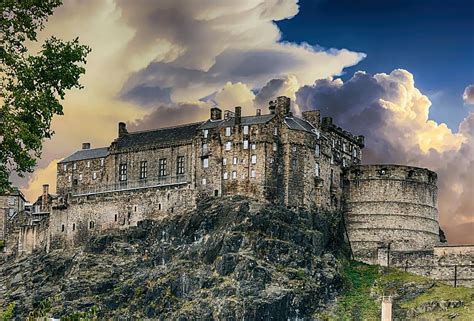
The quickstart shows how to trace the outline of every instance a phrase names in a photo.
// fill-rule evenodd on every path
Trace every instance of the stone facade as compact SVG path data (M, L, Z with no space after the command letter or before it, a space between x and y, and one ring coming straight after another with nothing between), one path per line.
M33 249L40 245L48 249L80 245L91 235L110 229L125 229L144 219L159 219L177 212L185 212L195 208L196 200L209 196L242 195L264 201L281 204L294 209L305 208L325 212L336 212L344 216L348 240L355 259L374 264L398 266L422 274L427 271L417 268L420 259L440 269L432 269L434 277L447 280L447 269L459 263L459 271L463 284L469 284L471 276L462 269L472 269L472 253L456 254L454 248L448 249L449 255L439 254L440 239L438 222L436 174L426 169L394 165L361 165L364 137L354 135L335 125L330 117L321 117L319 110L303 112L301 119L290 112L290 98L279 97L269 104L270 114L263 114L257 109L255 115L242 116L240 107L222 112L218 107L211 108L209 120L196 123L147 131L128 132L125 123L118 123L118 137L107 147L90 149L90 143L84 143L81 149L57 164L57 197L44 197L43 211L48 213L47 224L40 220L35 220L36 228L25 227L22 242L30 244L24 248ZM448 255L450 266L441 268ZM40 238L39 242L31 242L32 235Z

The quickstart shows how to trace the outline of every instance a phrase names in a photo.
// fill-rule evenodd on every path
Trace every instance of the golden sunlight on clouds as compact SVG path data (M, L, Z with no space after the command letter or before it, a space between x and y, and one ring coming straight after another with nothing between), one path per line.
M43 184L49 184L50 193L54 193L56 189L56 180L57 162L62 159L55 159L46 167L35 171L29 179L28 184L28 188L22 190L26 198L30 202L34 202L42 194L43 188Z

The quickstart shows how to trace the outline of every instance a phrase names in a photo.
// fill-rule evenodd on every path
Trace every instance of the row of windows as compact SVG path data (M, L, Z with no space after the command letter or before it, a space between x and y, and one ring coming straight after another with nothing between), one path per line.
M237 179L237 171L233 171L231 172L224 172L223 174L223 178L224 180L228 180L229 179L229 175L232 179ZM250 177L252 178L256 178L256 170L254 169L252 169L250 173ZM246 175L242 174L242 178L245 178L245 176Z
M99 161L100 166L103 167L105 165L105 161L104 158L101 158ZM91 160L88 160L86 163L86 168L90 168L91 166ZM73 170L76 170L77 168L77 164L75 161L72 165ZM63 170L66 171L67 171L68 165L69 164L64 164L63 166Z
M230 136L232 135L232 127L226 127L225 130L225 136L229 137ZM249 127L248 125L244 125L243 128L243 133L244 135L248 135L249 133ZM208 138L209 132L207 129L204 129L203 132L203 136L204 138ZM274 135L278 135L278 129L276 126L273 131Z
M209 166L209 159L208 157L204 157L202 160L202 167L204 168L208 168ZM257 155L251 155L251 164L256 164L257 162ZM238 163L238 157L234 156L232 159L232 163L233 165L237 165ZM222 165L227 165L227 158L223 158L222 161Z
M169 175L168 168L168 162L167 158L161 158L158 162L158 177L164 177ZM178 156L176 162L176 174L181 175L185 173L185 156ZM127 163L121 163L119 166L119 181L126 181L128 177L128 167ZM141 161L140 164L139 179L146 179L148 176L148 161Z
M99 177L98 176L96 172L93 172L92 175L92 179L95 180ZM79 174L77 177L77 180L82 181L83 179L83 174ZM70 174L68 177L68 182L72 182L72 177Z

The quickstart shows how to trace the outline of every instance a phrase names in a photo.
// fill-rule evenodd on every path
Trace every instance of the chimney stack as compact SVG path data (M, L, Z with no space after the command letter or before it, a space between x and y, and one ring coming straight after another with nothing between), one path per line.
M261 114L261 109L256 109L256 116L260 116Z
M212 107L211 110L211 120L221 120L222 118L222 110L217 107Z
M241 109L243 109L239 106L236 106L235 109L235 125L240 125L241 123Z
M307 121L311 124L316 128L319 128L320 126L320 111L318 110L312 110L310 111L306 111L302 113L303 119Z
M276 102L274 101L270 101L269 104L269 110L271 114L275 114L276 104Z
M275 112L278 116L282 117L286 116L290 114L290 102L291 102L290 98L289 98L285 96L279 96L275 102L274 101L275 107Z
M43 192L41 200L41 203L42 211L46 211L48 206L49 190L49 184L44 184L43 187Z
M82 143L82 150L87 150L91 148L91 144L87 142L86 143Z
M126 127L126 123L122 122L119 122L118 127L118 137L120 138L126 135L127 134L128 134L127 128Z

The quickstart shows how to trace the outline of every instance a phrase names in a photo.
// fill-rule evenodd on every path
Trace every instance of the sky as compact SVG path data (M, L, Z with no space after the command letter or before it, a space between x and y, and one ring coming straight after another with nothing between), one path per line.
M77 37L92 48L82 80L85 89L69 91L64 102L64 116L55 118L52 125L56 135L44 144L43 154L36 171L23 180L14 179L30 200L38 196L45 182L55 188L56 162L80 148L82 142L91 142L93 147L108 146L117 135L117 122L126 121L130 131L148 129L207 119L210 107L216 104L225 110L241 105L245 114L254 114L257 107L266 110L269 99L282 95L290 97L295 115L307 110L321 109L323 116L332 116L338 125L366 138L363 163L397 163L430 168L438 173L440 223L451 243L474 243L474 148L473 1L450 1L448 5L440 1L399 1L387 5L388 1L351 1L245 0L236 1L196 0L65 0L64 5L57 9L39 36L40 43L52 35L67 40ZM28 46L32 52L38 49L38 43Z

